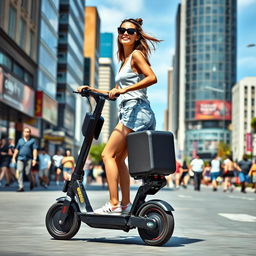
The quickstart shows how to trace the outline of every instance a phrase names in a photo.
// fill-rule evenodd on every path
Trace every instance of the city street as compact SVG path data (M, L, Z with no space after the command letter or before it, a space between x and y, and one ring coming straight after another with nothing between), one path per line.
M6 256L17 255L37 256L46 255L129 255L241 255L255 255L256 247L256 195L249 188L247 194L241 194L238 188L232 193L224 193L220 190L216 192L205 186L200 192L193 191L191 186L186 189L173 190L166 188L153 197L168 201L175 209L174 213L175 226L174 233L170 241L162 247L153 247L145 245L139 236L137 230L132 230L128 233L118 230L94 229L82 224L78 234L70 241L58 241L51 238L47 231L44 223L47 210L56 198L65 195L56 187L51 187L47 190L36 188L33 192L28 190L23 193L15 193L15 187L5 189L0 187L0 231L0 255ZM94 208L100 207L108 198L108 193L99 186L90 186L88 192ZM137 187L132 187L132 198L134 197Z

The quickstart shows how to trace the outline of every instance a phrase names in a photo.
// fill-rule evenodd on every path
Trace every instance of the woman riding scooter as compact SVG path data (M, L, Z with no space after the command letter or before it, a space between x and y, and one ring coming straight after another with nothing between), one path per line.
M150 65L148 58L151 51L148 42L150 42L155 50L154 44L161 41L146 34L142 28L142 19L124 19L118 29L118 58L122 63L120 70L116 77L116 87L109 91L104 91L86 86L81 86L76 90L80 92L84 89L89 89L95 92L108 93L110 99L113 99L120 95L119 122L113 131L106 146L105 147L102 156L105 165L109 191L110 199L102 208L95 210L95 213L103 214L110 213L124 213L129 212L131 208L130 197L130 176L125 161L127 154L127 147L126 138L128 134L135 131L154 130L156 125L155 116L150 106L150 103L147 97L147 87L157 82L157 79ZM121 203L119 200L118 193L118 185L119 181L122 195Z

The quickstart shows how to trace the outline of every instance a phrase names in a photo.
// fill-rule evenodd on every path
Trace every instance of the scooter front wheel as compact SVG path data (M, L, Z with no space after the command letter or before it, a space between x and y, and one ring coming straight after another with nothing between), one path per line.
M76 212L70 204L70 206L68 211L68 215L64 224L60 226L59 222L61 211L63 206L63 202L57 202L50 207L47 213L45 221L47 229L50 235L54 238L60 240L67 240L72 238L78 231L80 227L81 223L81 221Z
M171 237L173 233L174 227L174 220L173 216L171 212L166 212L160 205L152 203L146 203L140 210L138 215L142 217L151 219L156 223L156 227L154 230L150 230L141 228L138 228L139 235L146 244L154 246L160 246L166 243Z

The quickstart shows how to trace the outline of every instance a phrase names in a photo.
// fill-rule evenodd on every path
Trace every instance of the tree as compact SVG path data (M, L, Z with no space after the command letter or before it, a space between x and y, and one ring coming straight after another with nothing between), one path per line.
M89 154L91 157L94 164L100 164L98 163L102 160L101 155L104 148L106 144L104 143L100 144L93 144L91 147Z
M253 130L254 133L256 133L256 117L253 117L251 121L251 126Z
M220 141L218 145L217 152L218 156L222 158L223 159L227 157L227 156L231 154L231 152L230 145L227 144L221 141L221 143Z

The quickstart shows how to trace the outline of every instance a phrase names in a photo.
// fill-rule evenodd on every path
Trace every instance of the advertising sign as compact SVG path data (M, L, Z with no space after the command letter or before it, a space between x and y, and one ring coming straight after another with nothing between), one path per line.
M198 120L231 120L231 103L227 101L219 100L202 100L200 101L196 101L195 106L195 119Z
M252 152L252 145L253 141L252 137L252 133L246 133L246 151L248 152Z
M33 89L26 85L25 85L11 75L11 74L4 72L2 68L0 67L0 88L1 93L0 96L0 100L6 104L26 114L33 117L34 115L34 105L35 93Z
M58 106L56 101L52 99L47 95L41 91L37 91L36 94L36 107L35 114L37 117L41 117L47 121L55 125L57 125L57 116Z

